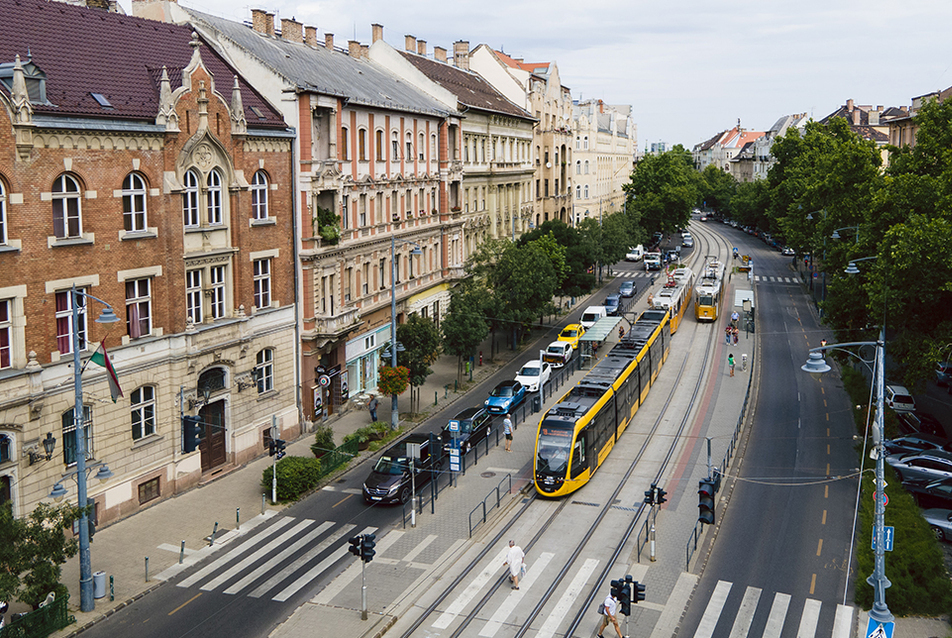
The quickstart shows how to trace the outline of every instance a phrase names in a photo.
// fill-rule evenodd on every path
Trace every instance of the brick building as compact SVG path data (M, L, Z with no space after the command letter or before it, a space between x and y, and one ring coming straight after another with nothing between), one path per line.
M89 485L99 522L108 522L198 483L205 476L260 455L273 418L288 436L300 429L296 378L292 134L277 111L186 27L163 24L99 10L39 0L0 0L0 247L0 500L12 500L16 515L28 513L60 480L75 499L75 484L66 478L74 463L72 336L77 331L83 360L105 343L124 394L112 402L104 369L92 364L83 369L84 427L89 461L106 463L116 476L103 485ZM93 322L104 305L89 299L81 300L78 325L72 322L72 286L111 305L121 321L104 325ZM199 415L203 430L198 451L183 452L181 415ZM48 460L41 442L49 436L57 440Z

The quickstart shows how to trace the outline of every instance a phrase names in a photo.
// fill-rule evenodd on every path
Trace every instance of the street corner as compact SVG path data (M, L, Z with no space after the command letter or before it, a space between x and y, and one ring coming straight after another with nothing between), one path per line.
M397 617L390 614L368 611L367 620L362 620L360 610L308 602L300 607L285 621L272 632L269 638L312 638L315 634L315 627L321 626L323 635L334 636L341 638L379 638L397 621Z

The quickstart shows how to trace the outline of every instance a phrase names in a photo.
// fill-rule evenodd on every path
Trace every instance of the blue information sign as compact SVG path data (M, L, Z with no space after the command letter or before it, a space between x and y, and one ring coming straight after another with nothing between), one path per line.
M457 472L461 470L460 457L460 451L458 447L454 448L449 448L449 466L451 471Z
M884 526L884 551L893 551L894 539L894 526ZM876 550L876 537L875 528L874 526L871 542L871 549Z
M452 432L459 432L460 428L460 422L457 420L449 420L448 425L448 430Z

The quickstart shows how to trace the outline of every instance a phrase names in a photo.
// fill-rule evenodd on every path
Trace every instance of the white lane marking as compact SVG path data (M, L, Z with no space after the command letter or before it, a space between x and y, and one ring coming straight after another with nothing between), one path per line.
M832 638L849 638L850 630L852 626L853 620L854 607L838 604L835 616Z
M448 627L459 614L499 570L509 549L504 547L487 565L483 570L446 609L433 624L435 628L444 629Z
M777 592L775 595L764 631L763 638L780 638L784 622L788 609L791 598L790 594L781 593Z
M805 602L803 611L797 634L797 638L815 638L816 630L821 606L821 602L817 600L808 598Z
M402 562L411 562L435 540L438 538L438 535L429 535L402 558L398 560Z
M329 528L333 526L333 522L324 522L316 528L299 538L293 543L282 548L280 552L270 556L254 570L226 589L223 593L232 595L238 593L276 565L292 555L302 547L318 537Z
M256 546L259 542L281 530L285 526L295 520L293 517L283 517L277 521L271 526L260 533L249 538L243 543L178 583L178 587L189 587L214 571Z
M200 587L201 590L208 591L212 590L219 586L231 578L237 573L251 565L256 561L282 545L311 525L315 522L309 519L305 519L283 534L261 547L251 554Z
M338 594L360 574L363 567L360 560L357 560L352 563L317 595L311 601L316 604L329 604L334 597ZM377 556L382 556L390 546L397 542L406 533L402 531L391 531L381 538L376 544L375 550Z
M735 619L729 638L746 638L749 632L751 623L759 601L762 591L761 589L748 586Z
M279 572L260 585L250 593L248 597L257 598L262 597L269 591L282 582L336 543L339 539L348 535L356 526L352 524L346 524L337 529L322 541Z
M697 576L683 571L677 581L674 588L668 598L651 634L650 638L669 638L674 635L682 614L698 580Z
M479 633L483 638L493 638L502 626L504 621L516 610L526 592L540 576L546 566L555 555L544 551L531 565L527 564L526 576L519 581L520 590L513 590L497 608L491 619L487 621Z
M578 571L566 590L560 598L534 638L549 638L553 636L572 605L578 597L599 563L597 559L587 559Z
M732 585L731 583L724 581L718 581L709 601L695 634L695 638L712 638L715 628Z
M349 548L342 545L317 565L304 574L271 599L278 602L284 602L323 572L343 557L349 553ZM361 534L371 533L377 528L367 527Z

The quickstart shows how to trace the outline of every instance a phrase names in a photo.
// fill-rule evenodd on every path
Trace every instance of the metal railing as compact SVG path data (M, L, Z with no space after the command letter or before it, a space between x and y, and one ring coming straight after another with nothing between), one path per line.
M325 453L320 459L320 469L319 478L322 478L357 456L358 452L358 441L354 440L344 443L336 448Z
M500 481L494 489L488 493L486 497L470 512L468 521L469 525L469 537L472 538L473 531L482 523L485 523L487 519L487 500L495 494L495 508L500 509L502 500L502 493L500 489L504 483L508 482L506 495L511 494L512 488L512 480L511 473L507 473ZM474 526L473 522L473 515L481 510L481 520L478 520Z
M0 638L45 638L51 634L70 625L75 622L75 617L69 614L67 603L69 597L67 593L63 594L50 603L8 622L0 631Z

